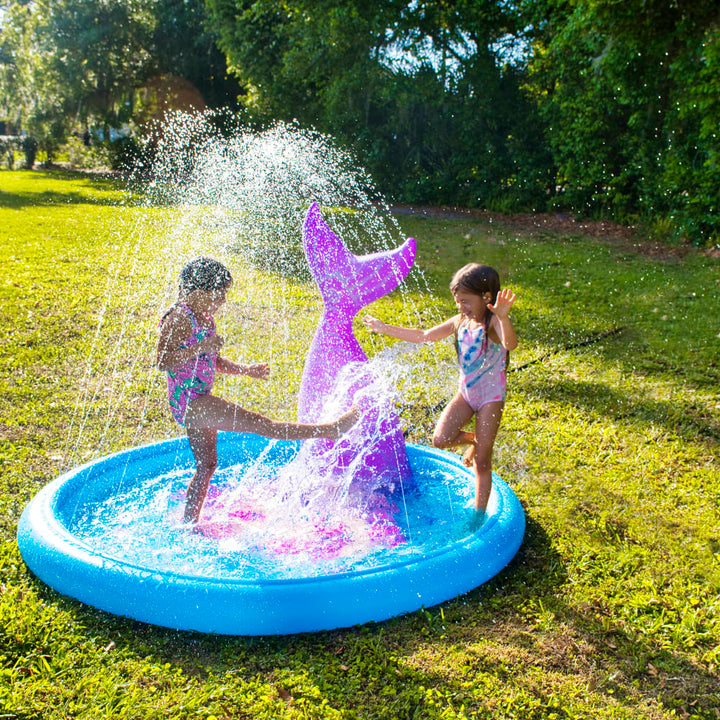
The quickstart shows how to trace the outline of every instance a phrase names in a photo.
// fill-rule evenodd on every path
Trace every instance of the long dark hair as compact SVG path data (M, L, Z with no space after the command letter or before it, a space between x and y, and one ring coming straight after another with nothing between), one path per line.
M455 272L450 283L450 290L454 296L459 291L463 291L477 295L481 298L486 292L491 294L491 302L494 306L501 288L499 275L495 269L490 266L476 263L469 263ZM488 331L493 315L492 311L486 307L484 316L482 320L483 330L483 352L487 346ZM456 330L455 337L456 350L459 356L459 344Z

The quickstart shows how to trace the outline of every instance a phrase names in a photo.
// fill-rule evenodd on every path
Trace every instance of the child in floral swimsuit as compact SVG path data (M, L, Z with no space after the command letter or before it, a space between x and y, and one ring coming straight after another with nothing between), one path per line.
M211 394L216 372L242 374L261 379L268 378L269 369L266 363L246 365L240 364L219 355L225 341L216 333L213 315L223 304L233 278L223 263L202 256L188 263L181 271L179 301L163 315L160 324L157 351L157 367L167 373L168 397L171 412L176 421L185 427L196 465L196 471L188 487L184 518L186 522L196 523L199 519L210 481L217 467L217 431L248 432L285 440L298 440L323 437L336 440L358 420L358 411L355 406L332 423L309 424L275 421Z
M168 398L171 413L177 422L183 426L188 403L193 399L211 392L214 381L216 368L217 352L202 353L176 369L167 371ZM186 312L192 326L192 335L181 345L181 349L188 348L198 344L207 337L216 335L214 322L211 317L209 328L203 328L198 322L192 310L183 302L178 302L176 306Z

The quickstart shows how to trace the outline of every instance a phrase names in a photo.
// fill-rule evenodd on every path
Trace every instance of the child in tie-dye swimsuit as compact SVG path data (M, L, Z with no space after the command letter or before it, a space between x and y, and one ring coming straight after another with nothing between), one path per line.
M269 369L266 363L245 365L234 362L219 354L224 342L216 333L213 315L224 303L226 293L232 283L232 276L223 264L210 258L200 257L188 263L181 271L179 301L163 315L160 324L157 357L157 367L167 373L169 403L171 412L176 421L185 427L196 464L196 471L188 487L184 521L194 523L198 521L211 479L217 466L216 431L247 432L285 440L298 440L323 437L336 440L358 420L358 411L355 406L332 423L308 424L275 421L211 394L216 372L242 374L261 379L268 378Z
M437 341L456 334L460 376L458 392L443 411L435 429L433 440L435 446L443 448L465 445L471 446L464 456L466 463L473 466L475 474L475 509L485 512L492 485L492 452L501 419L505 396L505 371L509 352L517 347L517 336L508 315L516 297L509 289L501 290L498 273L487 265L469 264L457 271L453 277L450 286L459 314L426 331L389 325L370 316L365 317L365 324L372 330L401 340L419 343ZM475 433L462 429L475 415Z

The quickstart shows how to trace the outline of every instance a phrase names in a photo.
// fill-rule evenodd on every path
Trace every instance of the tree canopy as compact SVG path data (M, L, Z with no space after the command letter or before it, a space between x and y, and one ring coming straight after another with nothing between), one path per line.
M0 42L0 118L36 136L50 156L71 130L80 128L92 121L105 125L119 126L132 120L138 108L136 93L151 76L166 73L177 73L197 83L202 93L212 101L230 104L237 98L237 82L228 83L224 58L215 45L213 36L204 28L206 12L201 0L0 0L3 9Z
M499 59L501 41L518 30L521 15L511 5L495 2L432 0L404 3L393 0L291 0L281 3L264 0L207 0L214 28L231 67L247 90L244 105L259 117L294 119L330 133L354 148L382 189L405 201L483 205L508 196L536 203L544 191L546 157L538 140L540 125L532 122L534 108L521 88L522 72ZM523 163L516 162L519 147L524 154Z
M210 107L241 106L248 122L296 121L329 134L354 150L382 191L398 201L455 204L503 210L560 210L646 225L702 243L716 242L720 234L718 203L720 139L720 9L716 3L694 3L687 0L383 0L13 0L0 0L0 117L42 138L58 137L89 117L116 123L138 115L137 89L153 74L173 72L195 84Z

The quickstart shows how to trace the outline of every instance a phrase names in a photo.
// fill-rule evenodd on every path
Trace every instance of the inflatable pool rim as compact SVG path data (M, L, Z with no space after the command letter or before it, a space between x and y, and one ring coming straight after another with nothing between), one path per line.
M107 612L174 629L237 635L287 634L331 629L382 620L447 601L478 587L503 569L521 546L525 525L524 511L512 489L494 474L493 481L494 506L481 528L435 551L366 569L317 576L282 579L241 579L204 577L145 567L97 552L68 529L67 508L102 501L103 496L181 466L193 466L185 437L115 453L67 472L43 488L24 509L18 528L18 547L27 566L38 578L59 592ZM269 440L253 435L218 433L218 454L226 467L249 455L257 456L267 448ZM467 475L470 484L474 477L454 453L409 443L407 449L411 467L429 465ZM273 449L292 458L297 444L276 442Z

